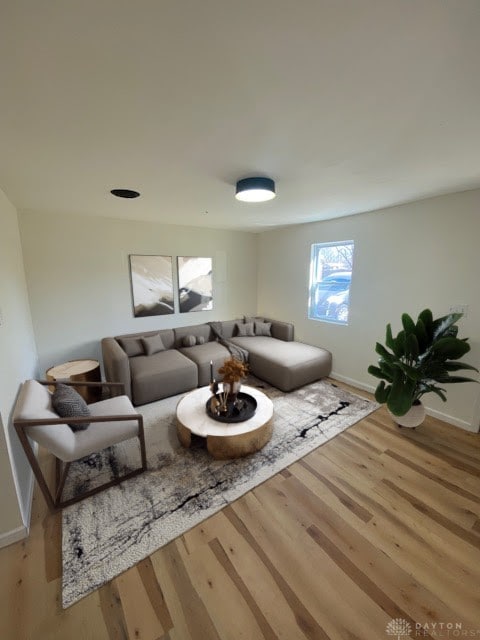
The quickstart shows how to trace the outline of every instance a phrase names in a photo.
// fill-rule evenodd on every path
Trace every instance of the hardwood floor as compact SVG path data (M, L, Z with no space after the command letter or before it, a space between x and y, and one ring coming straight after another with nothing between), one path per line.
M0 640L108 640L121 639L166 640L349 639L370 640L390 638L385 629L391 619L402 618L412 626L411 637L480 637L480 437L430 418L416 431L397 428L382 408L154 554L67 610L61 610L61 516L49 514L41 495L36 488L30 538L0 550Z

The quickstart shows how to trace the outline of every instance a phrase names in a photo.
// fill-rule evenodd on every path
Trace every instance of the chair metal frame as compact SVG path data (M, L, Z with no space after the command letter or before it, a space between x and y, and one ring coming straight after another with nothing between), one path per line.
M53 511L58 511L65 507L78 502L97 493L142 473L147 469L143 416L138 413L106 416L91 416L87 419L91 424L120 421L134 420L138 421L138 436L140 444L141 463L140 467L121 476L66 500L62 500L62 495L71 462L64 462L55 456L56 466L55 494L51 492L28 437L28 429L33 426L65 424L66 418L50 419L44 419L14 420L13 424L15 428L28 460L41 490L49 507ZM63 381L57 381L37 380L40 384L54 386L61 383L69 386L96 387L107 387L124 393L124 383L107 382ZM75 418L68 418L68 424L85 423L85 416Z

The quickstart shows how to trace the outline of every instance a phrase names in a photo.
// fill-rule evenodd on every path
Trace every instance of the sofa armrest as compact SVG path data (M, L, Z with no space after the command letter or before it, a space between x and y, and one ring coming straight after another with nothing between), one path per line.
M131 382L131 377L129 359L125 352L114 338L108 337L101 340L105 377L107 381L123 383L126 394L132 401ZM120 393L113 393L111 395L120 395Z
M264 320L271 323L271 333L272 337L285 341L294 341L294 325L291 323L285 322L269 319Z

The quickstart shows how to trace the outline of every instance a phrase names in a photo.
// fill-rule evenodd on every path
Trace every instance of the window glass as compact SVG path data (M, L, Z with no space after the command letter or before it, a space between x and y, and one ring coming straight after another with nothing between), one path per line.
M354 241L343 241L342 242L313 244L311 248L310 277L309 288L308 317L312 319L344 324L348 324L350 287L353 267Z

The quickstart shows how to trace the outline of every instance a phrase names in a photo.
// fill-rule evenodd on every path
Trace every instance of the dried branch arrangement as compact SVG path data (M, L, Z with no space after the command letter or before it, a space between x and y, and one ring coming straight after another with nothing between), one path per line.
M233 357L231 357L225 361L218 371L223 377L223 382L228 383L231 385L235 382L237 382L243 379L247 376L248 372L248 365Z

